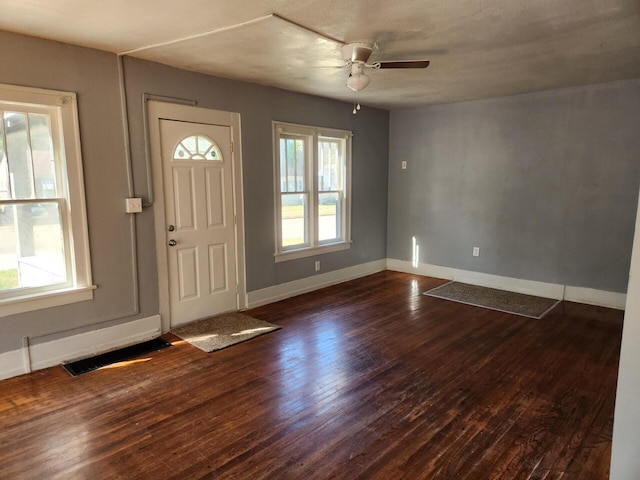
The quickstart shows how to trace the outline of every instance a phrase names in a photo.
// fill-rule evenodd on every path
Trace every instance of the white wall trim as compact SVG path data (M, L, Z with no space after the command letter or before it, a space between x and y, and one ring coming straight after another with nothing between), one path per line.
M572 286L527 280L463 270L435 265L420 263L417 268L412 266L412 262L394 259L387 259L387 268L391 270L428 276L482 286L526 294L599 306L624 310L626 299L625 294Z
M253 291L247 293L248 303L248 308L253 308L264 305L329 286L358 278L382 271L386 269L386 259L375 261L313 276Z
M565 291L564 300L598 306L613 308L620 310L625 310L626 306L626 295L622 293L604 291L581 287L570 286L566 286Z
M113 326L67 336L46 342L46 337L42 337L21 349L0 354L0 379L4 379L60 364L64 362L90 356L130 345L156 337L161 334L161 320L160 315L152 316Z

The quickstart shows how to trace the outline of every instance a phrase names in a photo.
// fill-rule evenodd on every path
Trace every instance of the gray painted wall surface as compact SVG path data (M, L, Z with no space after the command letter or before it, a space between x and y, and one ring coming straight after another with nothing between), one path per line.
M93 278L98 287L92 301L0 318L0 353L20 348L23 336L35 337L34 343L62 336L158 314L158 299L153 212L148 208L133 218L124 212L124 200L128 195L125 144L119 94L117 58L112 54L0 31L0 83L72 91L77 93L87 201ZM274 220L272 139L271 122L276 120L353 130L353 163L352 236L354 243L350 250L321 256L323 272L386 258L386 227L389 115L387 111L366 108L355 118L348 104L241 82L210 77L133 59L124 59L134 188L135 195L146 197L147 184L144 147L142 104L142 93L195 99L199 106L241 113L245 203L247 288L251 291L313 275L315 257L274 264ZM134 273L138 275L139 289L134 289ZM135 310L137 296L139 311Z
M420 246L420 262L511 277L619 292L626 292L640 177L640 80L634 80L580 88L566 89L488 100L392 111L390 125L388 258L411 260L411 240L414 235ZM472 257L473 246L480 246L481 257ZM403 159L409 163L406 171L399 168Z
M144 169L144 140L142 128L142 99L143 93L196 100L199 107L238 112L241 116L247 284L247 290L252 291L314 275L314 261L320 259L323 272L330 271L386 258L386 227L389 111L365 108L355 117L351 112L353 107L348 104L227 79L215 78L139 60L126 58L125 64L131 143L136 191L140 195L146 195L146 177ZM279 263L274 262L275 242L272 120L351 130L353 134L352 185L352 246L350 250ZM145 284L156 286L155 257L144 259ZM150 218L143 243L150 248L155 246ZM150 209L142 215L152 217Z

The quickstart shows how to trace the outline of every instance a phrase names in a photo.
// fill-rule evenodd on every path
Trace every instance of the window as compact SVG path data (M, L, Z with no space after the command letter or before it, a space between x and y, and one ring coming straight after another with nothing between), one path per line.
M276 186L276 262L350 248L350 183L351 161L351 132L274 122L274 155Z
M0 85L0 316L84 300L92 298L90 266L75 94L4 85Z
M211 139L202 135L193 135L182 140L175 149L173 159L177 161L188 160L201 160L222 161L222 154L217 144Z

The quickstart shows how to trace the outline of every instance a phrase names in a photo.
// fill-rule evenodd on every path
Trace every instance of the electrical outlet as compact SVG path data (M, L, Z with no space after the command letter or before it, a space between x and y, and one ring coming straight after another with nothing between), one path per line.
M402 161L401 166L402 169L407 169L407 161Z
M320 271L320 262L319 260L315 262L315 270L316 272Z
M480 248L478 247L473 247L473 256L475 257L479 257L480 255Z

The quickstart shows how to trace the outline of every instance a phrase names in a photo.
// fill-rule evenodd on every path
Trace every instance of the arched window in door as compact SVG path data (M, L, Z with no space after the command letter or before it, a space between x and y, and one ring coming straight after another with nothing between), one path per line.
M209 137L202 135L194 135L184 138L180 141L174 151L173 161L196 161L200 160L213 161L223 161L222 152L216 143Z

